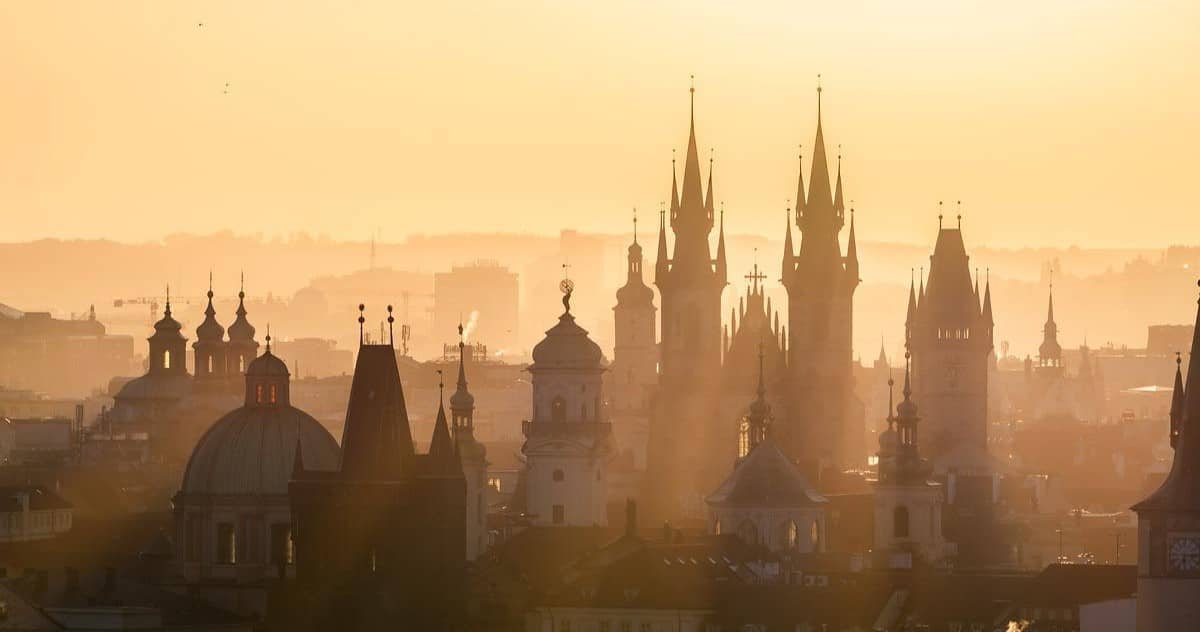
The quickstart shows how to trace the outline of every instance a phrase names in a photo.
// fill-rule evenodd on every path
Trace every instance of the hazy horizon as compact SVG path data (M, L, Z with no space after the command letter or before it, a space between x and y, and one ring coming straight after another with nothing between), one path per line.
M780 239L786 200L795 197L797 144L811 157L816 114L816 74L824 75L824 121L828 153L842 149L847 197L856 201L860 240L928 244L936 227L937 202L962 200L967 233L986 246L1165 247L1158 234L1200 232L1200 192L1190 185L1190 149L1200 142L1196 110L1200 45L1191 33L1200 9L1189 3L1022 2L990 7L935 1L899 4L869 1L843 6L761 5L750 13L716 0L693 6L526 6L490 2L404 7L373 1L338 7L301 3L81 6L65 14L48 4L0 5L0 81L11 87L0 128L0 204L7 241L75 237L143 241L178 232L283 235L302 230L339 239L364 238L377 228L388 241L410 233L511 230L511 216L522 213L524 231L550 235L561 226L606 233L627 230L631 206L650 220L670 189L670 153L686 144L689 75L696 74L697 135L705 157L714 148L716 198L725 202L728 231Z

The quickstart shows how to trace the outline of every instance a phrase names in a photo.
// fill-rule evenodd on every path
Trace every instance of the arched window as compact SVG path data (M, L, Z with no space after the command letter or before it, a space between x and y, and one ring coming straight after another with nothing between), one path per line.
M750 428L748 419L744 416L739 425L738 450L738 457L743 458L750 452Z
M207 367L206 372L209 374L213 373L213 358L210 354L207 358Z
M893 533L895 538L905 538L909 537L909 513L906 507L902 505L894 508L893 527Z
M566 418L565 405L565 400L561 397L556 397L552 400L551 407L551 420L556 423L565 422Z
M721 535L722 526L720 519L714 520L713 529L713 535Z
M564 473L562 469L555 469L552 474L552 478L554 482L562 482L565 477Z
M818 522L815 520L811 523L810 530L810 541L814 552L820 552L820 530Z
M264 402L263 391L263 386L260 384L255 386L256 399L256 403L260 403L260 404Z
M273 404L277 403L277 396L276 385L272 384L269 388L270 397L269 401Z
M799 541L798 528L796 524L793 520L788 520L785 526L785 538L786 548L795 550L799 548Z
M238 370L240 374L245 372L245 360L244 356L239 356Z
M163 352L163 368L167 369L171 368L171 353L168 349Z

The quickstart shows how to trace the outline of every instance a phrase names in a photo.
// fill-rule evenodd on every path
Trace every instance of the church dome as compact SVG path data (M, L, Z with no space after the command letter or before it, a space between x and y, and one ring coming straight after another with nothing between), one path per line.
M183 338L181 332L182 326L178 321L173 318L169 301L168 301L162 318L154 324L155 333L154 337L162 337Z
M590 339L586 330L576 324L574 318L568 311L561 315L557 324L546 332L546 337L534 347L532 353L534 369L554 368L600 369L603 355L599 345Z
M474 398L472 394L464 388L458 388L449 398L450 405L452 410L460 410L473 408L474 404Z
M889 424L888 429L880 433L878 438L879 448L879 455L882 456L896 454L897 438L894 428Z
M622 305L629 304L648 304L652 303L654 296L653 290L639 280L637 283L628 283L617 290L616 295L618 303Z
M239 291L238 295L239 299L239 304L236 313L236 320L229 326L228 331L230 341L253 341L256 331L246 318L247 312L244 306L244 299L245 295L244 291Z
M185 471L181 493L209 495L287 495L298 440L300 445L304 467L309 470L337 470L340 450L334 437L310 415L292 406L266 407L243 406L225 415L210 428L194 448Z
M196 328L197 342L221 342L224 336L225 328L215 319L215 310L212 305L213 293L211 289L207 293L208 301L208 305L205 311L205 320Z
M247 367L246 372L246 377L281 377L290 375L286 363L272 353L268 347L265 353L252 361Z

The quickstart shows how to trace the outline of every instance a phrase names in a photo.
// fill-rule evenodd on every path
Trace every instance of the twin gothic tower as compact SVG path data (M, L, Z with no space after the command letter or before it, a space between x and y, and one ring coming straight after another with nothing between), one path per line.
M653 281L661 294L661 336L658 387L650 413L647 467L653 505L666 515L688 515L702 513L704 496L720 482L719 475L735 457L734 421L716 412L723 409L722 294L728 281L723 212L716 213L711 162L706 182L702 177L696 137L693 88L691 120L681 186L673 170L670 209L661 216ZM788 293L788 318L785 336L764 329L762 336L782 339L785 368L778 385L776 432L785 453L811 472L856 463L863 450L863 408L853 394L852 357L852 297L860 280L852 215L845 255L838 238L846 222L840 167L833 188L824 145L818 92L818 117L814 154L807 192L802 173L799 179L795 221L800 233L799 251L795 250L789 213L782 264L782 282ZM718 231L714 256L710 240L715 227ZM668 249L668 222L672 233L673 249Z

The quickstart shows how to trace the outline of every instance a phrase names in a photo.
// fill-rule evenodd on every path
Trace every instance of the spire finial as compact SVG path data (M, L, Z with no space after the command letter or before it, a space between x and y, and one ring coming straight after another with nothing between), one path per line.
M637 208L633 207L632 215L633 229L633 240L634 244L637 244L637 225L638 221L637 216Z
M910 352L906 351L905 356L905 383L902 392L907 401L912 393L910 385L910 359L911 355Z
M271 345L272 337L270 333L270 324L268 321L266 329L266 335L265 339L266 345L266 354L270 355L271 351Z
M214 297L213 288L213 273L210 267L209 276L209 284L208 289L207 296L210 300Z
M365 316L364 317L365 306L362 302L358 305L358 309L360 313L358 320L360 327L360 345L363 345L365 340L365 334L364 330Z
M695 77L693 73L690 77L690 85L689 89L690 101L690 113L693 120L694 120L694 105L695 83Z
M243 299L245 295L244 294L244 270L240 272L239 299Z
M957 212L957 219L958 227L961 231L962 218L961 207L961 200L956 200Z
M437 369L436 372L439 377L438 383L439 393L439 401L444 403L444 390L443 369Z
M821 75L819 72L817 75L817 88L816 88L818 103L818 125L820 125L821 115L821 94L823 89L821 83Z
M939 226L939 230L941 230L943 226L942 224L943 220L943 202L939 199L938 205L939 215L938 213Z
M887 419L889 426L893 424L895 420L894 411L894 379L889 376L887 383L889 388L889 398Z
M389 345L394 345L394 329L393 322L394 324L393 307L390 303L386 307L388 315L387 319L389 331Z
M170 288L169 283L166 286L166 292L165 313L166 317L171 315L170 298Z

